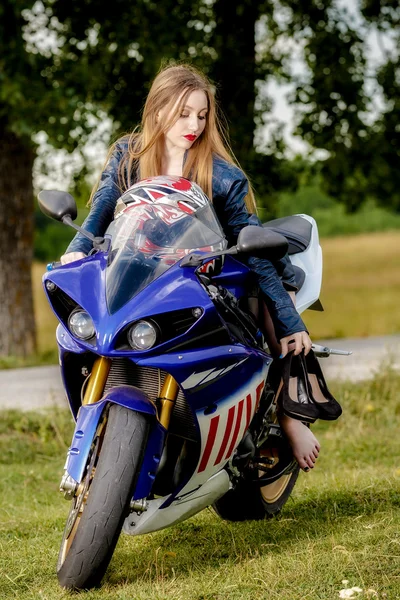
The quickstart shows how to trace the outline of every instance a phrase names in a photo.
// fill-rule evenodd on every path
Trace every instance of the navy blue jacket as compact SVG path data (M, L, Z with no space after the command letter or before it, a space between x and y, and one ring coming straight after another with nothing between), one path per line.
M295 275L288 257L272 264L269 260L250 257L247 264L257 276L258 283L263 293L274 323L277 340L281 338L306 329L286 290L295 290ZM213 204L230 246L234 244L241 229L249 224L249 216L244 199L248 192L248 181L243 172L237 167L228 163L217 155L213 157ZM119 141L101 176L100 183L92 202L90 212L83 225L86 230L97 236L103 236L108 226L113 219L117 200L123 193L118 184L118 170L119 164L128 147L127 141ZM66 252L82 252L88 254L92 248L92 242L78 233L67 248ZM257 217L252 214L250 222L261 224Z

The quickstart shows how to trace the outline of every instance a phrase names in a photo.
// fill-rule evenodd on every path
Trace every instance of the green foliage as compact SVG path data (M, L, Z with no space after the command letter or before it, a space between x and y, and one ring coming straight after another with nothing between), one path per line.
M35 222L36 220L34 243L34 255L37 260L48 261L58 260L74 236L74 232L71 228L64 226L60 223L50 222L48 218L43 224L42 219L42 213L35 211Z
M372 232L387 231L396 229L400 229L400 214L394 214L389 210L378 206L372 201L367 201L357 212L350 214L347 213L343 205L337 204L329 209L316 209L310 213L316 220L318 224L319 233L321 237L330 237L359 234Z
M396 229L400 229L400 216L387 209L379 207L375 201L369 200L354 213L348 214L344 206L336 202L330 197L317 185L301 186L295 194L286 193L280 194L277 213L277 217L281 217L301 213L308 214L314 217L318 224L319 236L324 237L329 237L381 231Z
M62 81L63 88L74 105L73 118L75 127L87 127L88 115L100 106L113 119L116 133L120 134L132 129L140 121L140 112L149 87L149 83L159 68L161 60L190 58L188 47L193 44L200 54L204 45L202 33L193 26L187 26L190 20L195 21L200 15L201 1L188 3L166 0L158 4L144 0L132 3L119 3L117 11L110 10L110 4L104 0L81 3L66 3L61 0L52 0L44 3L52 18L61 24L63 42L61 57L53 62L52 69L46 72L46 78L50 85ZM77 137L64 126L64 131L69 137L61 143L65 146L67 141L71 147L82 141L82 134ZM60 131L60 119L65 115L57 110L56 120ZM55 131L51 138L59 145L60 141Z
M323 3L288 0L279 0L275 14L270 2L263 2L260 9L264 14L264 23L269 39L262 48L262 64L265 69L274 61L278 63L278 72L289 81L297 83L291 99L296 112L298 134L314 148L322 149L328 153L327 158L321 161L323 185L330 195L344 203L353 212L371 195L377 197L382 205L400 209L400 175L397 166L400 156L400 134L398 126L400 114L400 80L398 74L400 42L400 16L397 0L389 0L383 3L373 0L361 3L361 13L357 18L342 4L329 0ZM380 68L368 65L366 57L370 33L378 37L382 54ZM297 51L302 52L306 67L294 75L290 58L294 53L293 42ZM390 41L381 37L390 32Z
M59 260L60 256L64 253L68 245L75 235L75 231L71 228L59 222L53 221L46 217L36 206L35 213L35 226L34 249L34 258L43 262L50 262ZM81 208L78 212L77 224L81 224L88 213L88 208Z
M397 1L389 0L383 5L373 0L363 3L358 21L344 8L331 0L325 3L263 0L260 4L244 1L233 6L226 0L188 2L168 0L158 3L143 0L118 5L118 11L111 11L107 0L68 3L58 0L14 2L9 0L2 9L5 17L0 28L0 54L3 58L0 103L0 125L28 141L33 133L44 129L53 145L71 150L85 143L89 134L106 113L113 121L113 138L137 125L150 82L163 60L188 60L204 69L216 83L218 96L227 115L234 151L262 194L271 196L284 189L294 189L298 182L283 156L285 146L279 126L275 127L275 134L261 156L252 150L254 126L268 120L269 97L262 93L255 106L256 91L261 83L274 78L294 82L296 86L291 99L297 110L298 134L314 148L324 149L330 154L322 163L323 185L330 194L354 211L371 194L395 208L400 207L398 163L400 148L398 125L400 94L397 73L399 35ZM390 31L393 42L376 74L366 65L366 39L374 27L379 33ZM305 68L294 75L292 61L294 49L304 56ZM381 93L385 108L379 109L371 99L371 93ZM375 110L375 122L366 116L370 109ZM256 23L258 23L256 50L253 42ZM45 37L55 40L52 45L42 42Z
M258 197L258 213L263 222L273 218L278 218L301 213L311 215L317 222L320 238L331 237L389 230L400 229L400 216L389 209L381 207L376 200L368 199L355 213L348 213L345 206L337 202L324 191L324 187L318 178L301 184L295 192L283 192L274 196L265 196Z
M280 152L285 148L280 134L265 152L280 156L273 167L252 153L254 122L263 122L270 99L262 96L255 110L256 83L282 77L297 84L292 99L298 111L298 132L312 147L326 150L330 155L323 163L323 183L332 195L354 209L362 203L370 190L383 204L400 205L398 174L400 93L397 73L399 33L399 16L397 2L390 0L382 4L373 0L363 3L358 23L347 10L331 0L325 3L264 0L257 4L246 1L233 6L226 0L185 2L169 0L157 3L147 1L119 4L116 13L105 0L68 3L61 0L28 1L20 2L9 0L4 6L0 29L0 48L2 79L0 89L0 126L17 134L29 143L33 133L44 129L53 145L71 149L83 144L97 123L93 116L102 119L104 109L114 122L114 136L137 125L150 82L162 62L170 59L191 61L203 68L215 80L222 105L227 114L235 153L255 178L264 179L286 168ZM374 26L379 33L390 31L393 42L375 76L366 66L366 37ZM306 70L294 75L292 69L293 42L302 48ZM367 110L376 109L370 97L374 92L382 94L384 105L374 122L366 118ZM254 35L256 22L263 32L255 52ZM278 191L289 183L284 172L281 178L275 178ZM43 42L46 37L53 40L53 45Z

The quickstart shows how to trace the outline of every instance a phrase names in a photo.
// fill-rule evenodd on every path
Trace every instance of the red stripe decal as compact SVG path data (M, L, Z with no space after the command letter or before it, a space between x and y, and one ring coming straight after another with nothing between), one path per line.
M246 432L249 426L252 414L252 399L250 394L248 394L246 398L246 423L245 430Z
M225 457L225 459L229 458L231 455L235 447L239 432L241 424L242 417L244 404L244 399L242 399L239 403L238 408L238 412L236 420L235 427L233 435L229 449Z
M256 401L255 412L257 411L260 401L262 393L265 383L263 380L257 387L256 390Z
M206 444L200 465L198 469L199 473L205 470L208 463L209 458L213 448L218 427L220 417L217 415L211 419L209 432Z
M227 423L221 447L219 451L218 455L214 464L214 466L218 464L222 459L228 443L232 428L234 417L235 410L236 406L233 406L229 409Z

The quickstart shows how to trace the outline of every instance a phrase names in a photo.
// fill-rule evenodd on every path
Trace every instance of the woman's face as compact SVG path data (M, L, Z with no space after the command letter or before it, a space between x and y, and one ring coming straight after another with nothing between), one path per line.
M175 148L179 148L183 150L188 150L199 136L203 133L206 123L206 118L208 107L207 97L204 91L200 90L195 90L189 95L180 115L177 121L165 134L165 138L167 150L171 150Z

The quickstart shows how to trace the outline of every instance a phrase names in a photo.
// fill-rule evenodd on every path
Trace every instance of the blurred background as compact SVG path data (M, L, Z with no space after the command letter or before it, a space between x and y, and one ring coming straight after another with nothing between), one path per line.
M47 261L58 260L73 235L72 230L43 216L37 208L36 195L43 188L68 190L75 196L80 210L78 222L82 222L88 211L86 205L92 186L100 174L109 144L138 124L149 84L161 66L171 61L187 61L203 69L213 81L235 155L253 183L261 220L299 213L311 214L318 222L324 256L324 274L321 298L325 313L308 312L303 316L313 338L360 337L400 333L400 248L400 13L397 0L308 0L233 1L229 0L139 0L133 2L90 0L84 2L3 0L0 9L0 205L0 368L57 362L54 334L56 321L46 304L40 281Z

